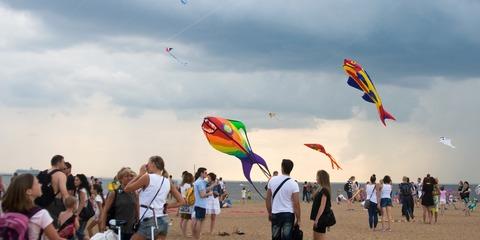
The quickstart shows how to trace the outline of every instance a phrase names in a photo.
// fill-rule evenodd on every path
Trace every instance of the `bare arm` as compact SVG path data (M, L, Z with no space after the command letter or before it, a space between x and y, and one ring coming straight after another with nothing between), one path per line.
M272 192L270 188L269 190L268 188L266 197L265 202L266 206L268 215L269 215L269 219L270 219L272 212Z
M124 189L125 192L130 193L128 192L133 192L144 187L149 185L149 175L147 174L143 174L143 175L135 177L132 181L130 181Z
M375 188L376 188L377 204L377 208L380 209L381 207L380 203L381 201L381 195L382 185L378 184L376 184Z
M185 200L181 195L177 188L172 185L170 189L170 192L176 200L176 203L172 204L168 204L167 208L175 208L186 204Z
M44 234L49 238L47 239L54 240L64 240L64 238L62 238L58 235L57 231L53 225L54 224L49 224L44 230Z
M77 211L78 215L86 205L85 201L87 197L85 192L81 191L78 191L79 197L79 202Z
M320 206L315 219L315 224L316 226L318 222L326 207L326 205L327 197L324 195L322 195Z
M300 226L301 224L301 213L299 197L299 192L296 192L292 194L292 199L293 203L294 211L296 218L296 224Z
M106 227L106 224L107 214L112 206L115 196L116 192L114 191L109 193L106 200L105 201L105 205L103 210L100 215L99 227L100 231L105 231Z
M206 190L202 190L201 192L200 190L200 194L201 198L205 198L213 194L212 192L208 192L207 194Z

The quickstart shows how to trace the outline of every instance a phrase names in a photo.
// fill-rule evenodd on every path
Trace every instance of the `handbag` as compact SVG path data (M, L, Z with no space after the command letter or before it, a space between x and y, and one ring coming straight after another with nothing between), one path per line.
M303 232L298 225L295 225L293 229L292 238L292 240L303 240Z
M146 213L149 209L153 211L154 212L152 208L151 209L151 205L157 196L159 192L160 191L165 179L163 176L161 184L159 188L154 196L150 202L148 206L142 205L140 206L148 209L143 213L140 219L134 223L133 228L134 232L137 232L139 228L140 224L144 217Z
M80 219L84 220L88 220L95 215L95 212L93 206L91 202L91 199L88 199L87 202L86 206L82 209L79 215Z
M375 186L374 189L373 189L371 194L369 198L365 200L364 205L364 207L365 209L369 209L370 205L370 200L372 196L375 191Z
M319 220L318 223L324 226L328 227L332 226L336 224L336 221L335 216L332 210L330 208L329 211L328 211L323 214L322 215Z

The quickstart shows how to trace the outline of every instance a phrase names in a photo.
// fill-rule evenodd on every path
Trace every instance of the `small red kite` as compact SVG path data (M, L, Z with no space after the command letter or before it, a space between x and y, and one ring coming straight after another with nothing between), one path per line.
M329 157L330 160L332 165L332 169L335 169L335 165L337 168L337 170L342 170L342 169L338 164L331 154L327 153L324 147L320 144L303 144L306 146L310 148L325 154L325 155Z

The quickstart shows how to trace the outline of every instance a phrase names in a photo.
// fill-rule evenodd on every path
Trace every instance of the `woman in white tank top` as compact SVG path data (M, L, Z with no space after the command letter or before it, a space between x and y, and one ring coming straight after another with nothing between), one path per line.
M380 211L380 207L377 200L379 195L378 192L379 187L376 183L376 177L374 173L370 178L370 183L367 184L365 189L366 193L366 199L370 201L370 204L368 208L368 212L369 226L371 230L375 231L378 223L378 211Z
M387 174L383 179L383 183L381 186L380 193L381 191L381 197L380 204L382 211L382 230L391 231L391 215L392 201L391 196L392 190L391 179ZM385 230L384 225L386 223L387 223L387 227Z
M132 180L124 189L125 192L131 192L139 190L139 204L140 202L139 215L140 219L136 232L131 239L136 240L151 239L152 233L155 239L166 239L167 233L168 233L169 219L167 213L167 208L175 208L185 204L184 199L175 187L173 187L167 176L168 176L164 167L164 162L162 158L158 156L152 156L146 165L142 165L139 172L139 175ZM170 192L175 198L177 202L173 204L167 204L167 197Z

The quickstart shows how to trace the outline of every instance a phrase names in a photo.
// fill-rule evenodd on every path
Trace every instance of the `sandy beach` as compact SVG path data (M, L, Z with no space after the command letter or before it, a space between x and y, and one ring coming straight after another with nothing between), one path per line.
M353 211L346 211L346 204L340 205L333 204L333 209L337 219L337 224L327 232L328 239L381 239L385 240L416 239L480 239L480 233L479 229L480 219L480 214L478 210L474 212L468 217L464 216L462 210L447 210L444 216L439 215L439 219L438 223L433 225L423 224L421 220L422 209L415 207L415 215L419 217L416 222L405 223L403 222L395 222L392 226L392 232L372 232L368 229L367 214L358 203ZM205 233L209 227L209 219L206 220L203 230L202 239L270 239L270 224L266 216L266 211L263 202L252 202L245 205L235 204L233 208L227 209L223 209L217 220L217 224L212 235ZM304 239L312 239L312 221L309 220L310 209L311 205L306 203L302 203L302 218L304 235ZM178 224L180 219L174 213L170 214L174 225L170 227L168 239L190 239L182 237ZM396 205L393 209L393 216L395 220L401 220L401 205ZM237 228L246 234L242 235L231 234ZM231 236L218 236L218 232L228 232Z

